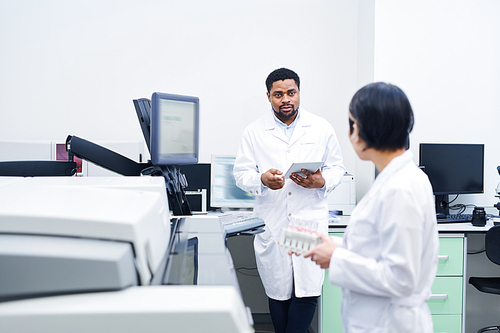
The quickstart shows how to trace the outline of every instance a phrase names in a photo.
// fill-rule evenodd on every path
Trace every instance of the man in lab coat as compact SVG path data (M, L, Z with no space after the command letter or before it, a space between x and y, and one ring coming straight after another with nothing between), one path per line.
M271 105L271 110L263 116L249 125L244 131L234 166L234 174L237 185L245 191L255 195L254 213L266 222L265 231L255 237L254 245L258 270L269 300L270 312L276 332L290 332L305 333L313 318L317 303L317 299L321 292L324 274L322 270L312 262L301 257L291 256L278 245L282 228L287 228L292 218L299 218L317 223L317 231L326 233L328 229L328 196L340 182L345 170L339 146L333 127L325 120L299 107L300 101L300 81L297 73L285 68L281 68L270 73L266 81L268 99ZM303 177L295 173L288 179L284 179L284 173L293 162L324 162L318 171L309 172L305 169Z

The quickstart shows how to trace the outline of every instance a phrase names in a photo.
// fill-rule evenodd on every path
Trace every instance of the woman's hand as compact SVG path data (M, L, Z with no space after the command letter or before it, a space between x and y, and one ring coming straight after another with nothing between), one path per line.
M331 257L337 246L329 236L320 233L319 237L323 241L315 247L304 255L304 259L310 257L312 261L316 262L321 268L329 268Z

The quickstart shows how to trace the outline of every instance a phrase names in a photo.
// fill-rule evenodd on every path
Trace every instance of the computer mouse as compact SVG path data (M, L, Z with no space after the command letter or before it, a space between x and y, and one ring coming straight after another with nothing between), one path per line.
M439 219L445 219L446 217L447 216L443 213L436 213L436 218Z

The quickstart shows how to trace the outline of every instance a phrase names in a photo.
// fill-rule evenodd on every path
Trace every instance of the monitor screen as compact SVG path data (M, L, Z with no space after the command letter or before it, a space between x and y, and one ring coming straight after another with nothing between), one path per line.
M187 238L189 233L178 233L176 241L168 261L166 274L163 277L162 284L169 285L196 285L198 282L198 277L199 273L198 264L199 254L198 237Z
M176 165L193 164L198 162L199 142L199 99L195 97L154 92L152 96L151 117L151 160L154 165Z
M198 237L193 237L188 240L185 256L186 256L186 261L184 271L185 271L183 284L191 285L196 285L198 278Z
M240 208L253 208L254 202L254 196L237 187L235 181L233 174L233 169L235 160L235 156L212 156L211 171L211 206L219 208L239 209Z
M422 169L428 176L433 188L434 195L465 194L483 193L484 187L484 144L442 144L420 143L420 151L419 164Z

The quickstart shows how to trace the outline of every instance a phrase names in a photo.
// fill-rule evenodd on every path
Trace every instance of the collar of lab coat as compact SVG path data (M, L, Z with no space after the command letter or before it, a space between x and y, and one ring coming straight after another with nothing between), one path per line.
M273 111L267 113L264 122L264 126L265 130L270 132L273 135L282 141L287 142L291 145L295 142L301 137L305 134L305 129L311 126L312 122L311 114L304 109L299 107L300 116L296 125L293 133L291 138L289 142L282 130L278 127L274 119L274 115Z
M413 163L413 154L408 150L402 154L392 159L390 163L381 171L375 180L373 187L382 185L396 172L400 169L405 166L409 163Z

